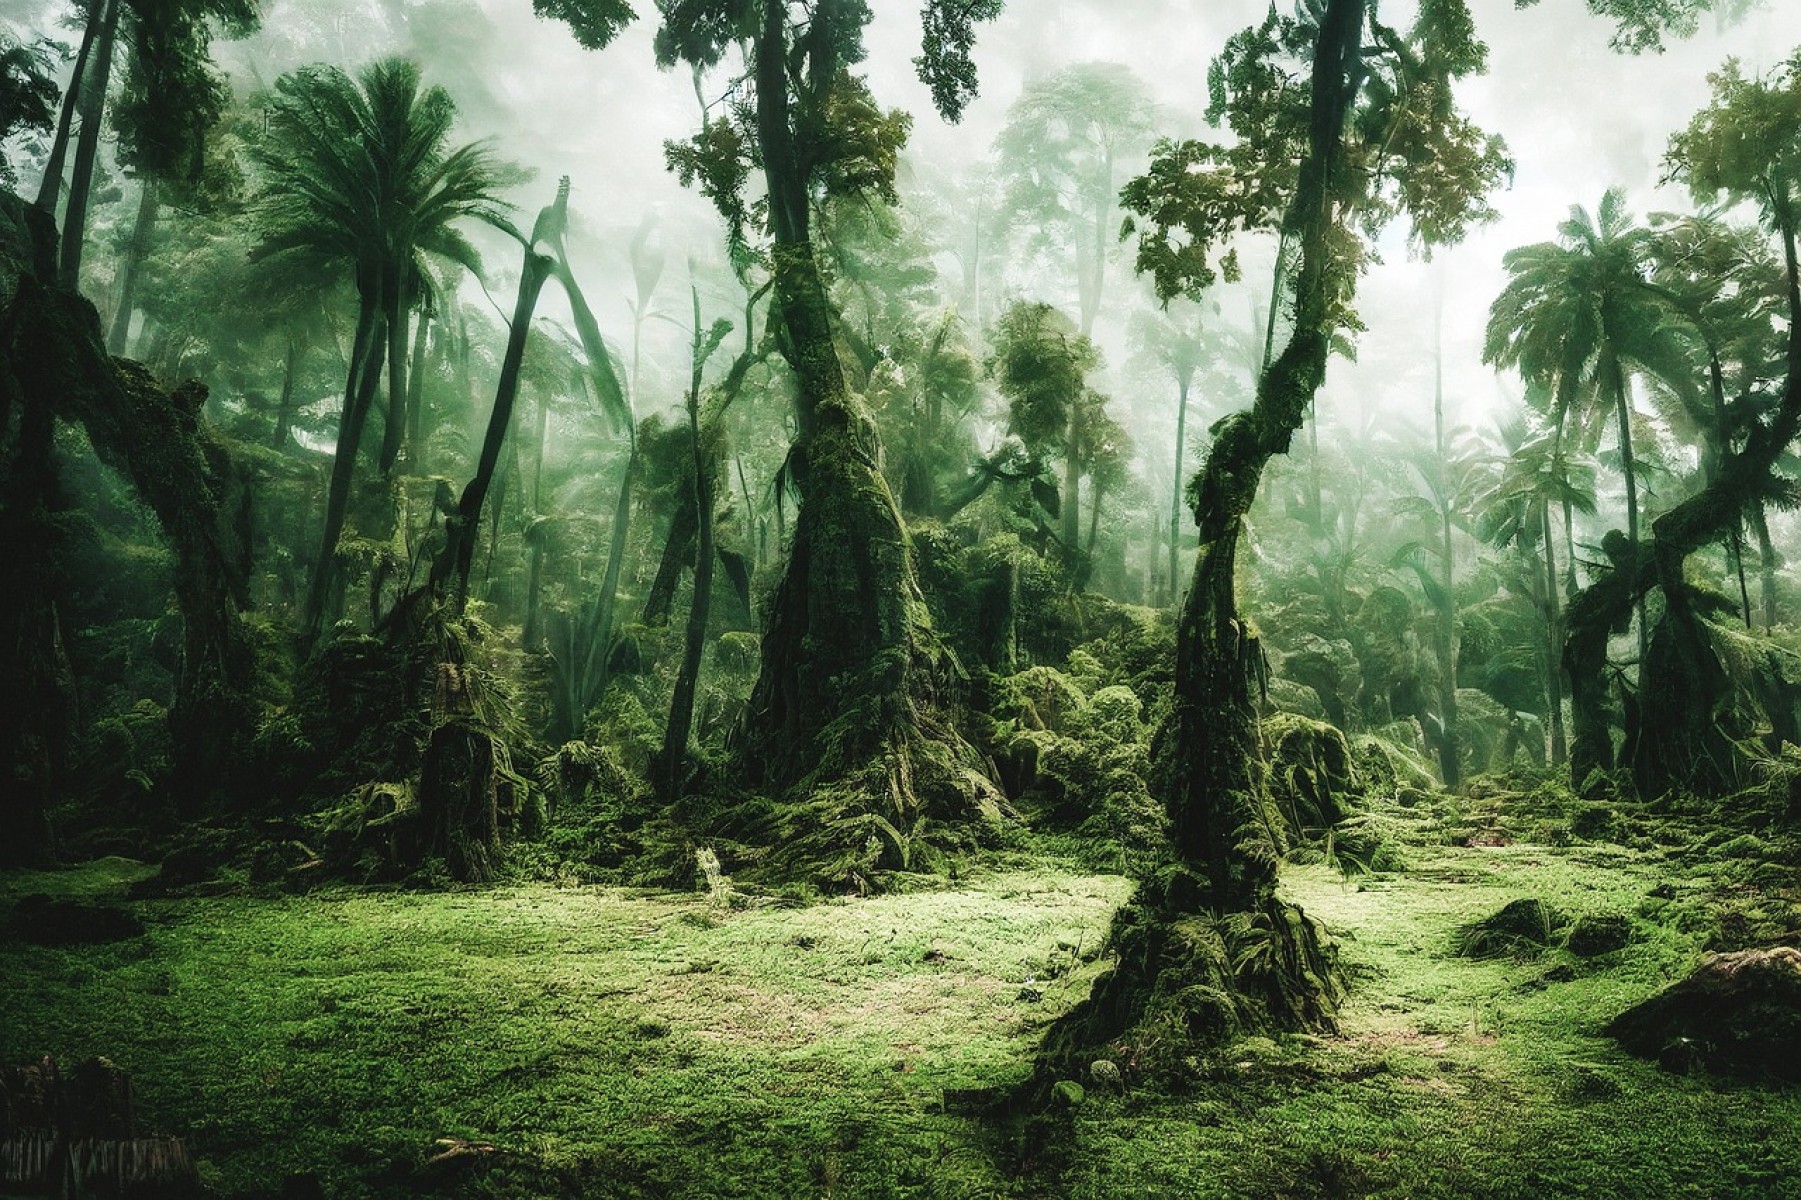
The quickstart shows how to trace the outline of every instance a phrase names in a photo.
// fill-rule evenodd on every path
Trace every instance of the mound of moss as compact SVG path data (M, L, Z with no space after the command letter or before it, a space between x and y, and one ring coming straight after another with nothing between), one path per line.
M1511 901L1493 915L1461 927L1455 936L1458 956L1481 959L1507 957L1534 958L1551 944L1556 933L1568 924L1567 919L1541 900L1529 897Z
M1604 1030L1628 1051L1682 1073L1694 1066L1726 1074L1756 1077L1767 1075L1801 1082L1801 950L1790 947L1712 955L1684 979L1616 1017Z

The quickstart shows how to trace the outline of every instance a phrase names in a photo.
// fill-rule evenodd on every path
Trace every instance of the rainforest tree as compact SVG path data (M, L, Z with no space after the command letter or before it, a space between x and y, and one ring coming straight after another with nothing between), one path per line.
M1396 217L1407 216L1417 239L1430 245L1451 242L1490 212L1482 197L1503 178L1509 163L1499 142L1471 125L1453 106L1452 84L1482 69L1486 52L1458 0L1425 6L1410 31L1385 26L1367 0L1329 0L1236 34L1216 67L1211 119L1226 119L1239 138L1230 148L1194 140L1159 144L1147 174L1128 183L1124 197L1140 228L1138 263L1165 297L1192 294L1239 269L1226 241L1241 230L1276 232L1293 250L1291 332L1259 377L1253 406L1225 418L1190 493L1201 549L1178 625L1175 705L1153 742L1153 782L1169 813L1176 865L1142 888L1114 925L1121 965L1053 1035L1053 1057L1110 1040L1137 1026L1170 1024L1182 1039L1215 1037L1247 1025L1314 1029L1330 1025L1335 987L1319 928L1274 894L1283 836L1268 802L1257 747L1257 699L1263 654L1255 628L1239 614L1235 589L1238 541L1265 465L1288 448L1322 382L1334 340L1358 326L1351 303L1368 236Z
M815 207L827 197L857 195L894 203L893 169L910 121L903 113L882 111L853 69L866 56L862 33L871 15L862 0L829 0L809 6L779 1L674 0L664 5L655 44L659 64L707 71L732 58L740 65L734 92L746 100L707 122L694 139L668 148L671 166L719 208L735 260L762 258L773 281L772 320L781 323L781 352L794 377L797 437L786 470L802 498L762 644L762 662L741 743L750 780L773 791L828 789L842 837L855 846L887 830L882 862L899 866L922 817L966 819L993 790L947 719L952 676L918 588L905 526L880 470L881 449L870 414L849 385L834 339L835 311L821 274L814 234ZM974 87L967 58L971 23L986 6L948 5L928 19L923 71L945 116L956 116ZM538 12L567 19L585 46L605 45L630 15L612 2L590 8L541 0ZM760 174L763 195L752 196L752 172Z
M349 275L355 286L358 308L319 554L315 560L302 617L303 633L316 639L328 618L359 449L376 398L384 355L389 361L388 422L405 404L406 317L424 275L422 255L434 255L479 272L478 254L454 224L468 218L510 229L496 190L515 176L478 143L446 150L456 106L441 86L424 87L416 63L391 57L368 66L355 81L334 66L308 67L279 79L266 138L256 153L265 175L255 211L261 240L254 254L290 268ZM384 448L384 469L394 461Z
M1801 217L1796 198L1801 175L1801 53L1764 79L1747 78L1735 62L1711 77L1713 99L1670 144L1671 171L1703 203L1725 198L1754 205L1781 254L1787 323L1784 371L1769 415L1748 422L1740 448L1724 457L1705 488L1655 519L1649 546L1605 543L1612 567L1571 603L1565 658L1572 686L1572 773L1578 784L1617 765L1604 687L1607 636L1653 586L1664 595L1664 612L1651 636L1643 668L1639 727L1629 729L1623 762L1641 794L1657 796L1673 788L1720 795L1744 784L1749 761L1732 720L1732 684L1706 617L1704 597L1684 577L1686 559L1704 545L1728 537L1752 505L1791 503L1795 484L1774 470L1801 430ZM1775 712L1777 736L1792 732L1792 721Z

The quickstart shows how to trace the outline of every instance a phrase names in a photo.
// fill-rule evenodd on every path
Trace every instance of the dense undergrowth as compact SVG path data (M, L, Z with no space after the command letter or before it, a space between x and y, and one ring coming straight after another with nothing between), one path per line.
M1801 925L1796 846L1748 813L1732 834L1707 815L1578 799L1557 785L1519 792L1479 783L1460 797L1403 788L1361 817L1381 837L1382 868L1315 843L1312 863L1285 868L1284 889L1334 932L1352 982L1336 1038L1249 1038L1169 1065L1154 1047L1127 1045L1059 1090L1060 1104L1027 1135L1004 1109L1008 1089L1028 1077L1044 1026L1075 1003L1106 964L1101 941L1128 884L1025 845L920 889L806 905L704 872L692 893L537 881L427 892L332 886L298 897L227 876L171 897L141 899L153 870L119 858L4 880L6 903L35 891L125 905L144 920L143 936L86 948L0 943L8 999L0 1057L106 1055L132 1073L145 1123L186 1137L217 1194L250 1197L316 1181L326 1195L609 1196L1290 1196L1801 1195L1801 1169L1781 1147L1801 1128L1801 1094L1770 1085L1671 1072L1628 1056L1599 1033L1606 1020L1686 973L1705 951L1793 942ZM1473 946L1471 932L1521 900L1538 901L1543 936Z

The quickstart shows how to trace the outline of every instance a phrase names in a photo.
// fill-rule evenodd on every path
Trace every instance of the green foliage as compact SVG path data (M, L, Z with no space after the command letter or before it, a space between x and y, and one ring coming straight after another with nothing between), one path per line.
M1210 70L1208 120L1226 123L1237 137L1229 147L1193 139L1159 142L1147 172L1126 184L1121 201L1130 214L1124 232L1138 235L1137 268L1152 278L1160 299L1197 294L1238 270L1230 239L1241 232L1297 232L1282 229L1309 134L1312 101L1308 67L1319 32L1316 13L1303 8L1290 18L1272 10L1262 24L1233 36ZM1512 163L1500 138L1483 133L1455 109L1453 83L1484 70L1487 50L1475 37L1464 0L1421 5L1414 27L1403 33L1370 16L1368 54L1345 150L1348 166L1332 180L1337 200L1369 236L1400 215L1410 218L1414 240L1427 246L1455 244L1471 226L1494 217L1485 197L1511 173ZM1358 328L1349 307L1350 285L1366 251L1345 229L1334 235L1332 328Z
M456 105L442 86L423 87L418 65L404 58L386 58L367 66L354 81L335 65L308 66L280 78L269 114L269 135L255 146L255 155L266 174L253 212L261 237L255 256L339 269L354 267L358 287L365 292L377 282L368 273L412 264L416 253L436 254L479 273L479 256L452 222L469 217L511 232L508 207L495 198L496 190L523 177L478 143L446 150Z
M1709 104L1672 138L1666 163L1672 175L1686 182L1698 203L1711 204L1723 196L1733 202L1748 200L1758 205L1774 226L1792 240L1801 218L1795 208L1801 183L1801 88L1801 51L1796 52L1766 79L1747 78L1735 58L1707 77L1713 93Z
M569 25L578 43L588 50L602 50L628 25L636 18L636 13L626 0L533 0L533 12L542 19L560 20Z
M992 20L1001 13L1004 0L927 0L922 9L922 54L913 61L921 79L930 88L937 111L948 121L957 122L977 91L977 75L972 56L976 22Z
M1684 38L1696 32L1701 15L1714 11L1724 18L1740 16L1762 0L1587 0L1589 11L1614 22L1617 28L1612 40L1615 49L1635 53L1662 51L1666 36ZM1516 7L1532 7L1540 0L1516 0Z
M6 156L4 145L16 137L49 134L55 122L58 89L53 77L55 68L54 53L62 48L46 39L24 43L9 31L0 33L0 188L11 190L17 186L17 171Z

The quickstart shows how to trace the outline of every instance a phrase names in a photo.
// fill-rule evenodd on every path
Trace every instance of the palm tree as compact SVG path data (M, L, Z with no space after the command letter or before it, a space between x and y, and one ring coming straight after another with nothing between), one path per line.
M303 621L307 636L316 636L324 618L357 455L385 357L389 366L388 409L381 459L384 472L393 469L405 427L407 315L427 276L421 260L427 253L479 272L479 256L455 224L468 217L514 233L495 190L520 176L477 143L445 152L456 106L442 87L422 87L418 65L404 58L387 58L364 68L356 82L335 66L306 67L279 79L265 139L256 154L266 173L255 210L261 238L255 256L351 277L360 303L319 556L309 588Z
M1646 282L1651 236L1627 211L1622 189L1607 190L1594 214L1573 205L1568 219L1559 225L1559 240L1516 248L1503 257L1511 279L1491 307L1483 360L1498 367L1516 367L1527 381L1551 387L1553 427L1560 446L1572 419L1580 420L1610 408L1616 419L1626 497L1627 539L1634 546L1640 541L1638 473L1632 446L1631 373L1651 374L1670 360L1667 343L1669 308L1663 296ZM1641 649L1646 633L1640 616Z
M1781 319L1785 286L1783 268L1770 245L1755 228L1730 225L1715 212L1691 216L1653 215L1652 282L1662 292L1678 320L1673 330L1678 351L1689 356L1689 381L1667 387L1670 415L1700 448L1700 483L1711 484L1756 421L1757 397L1777 387L1781 366L1770 353L1770 329ZM1764 498L1753 496L1745 506L1761 542L1765 632L1774 624L1774 550L1769 538ZM1743 561L1744 519L1742 515L1727 536L1747 628L1753 624Z
M1553 765L1562 765L1568 754L1563 716L1564 676L1561 655L1563 631L1556 549L1551 518L1553 507L1590 513L1596 508L1594 462L1585 456L1571 456L1554 430L1537 427L1528 417L1502 424L1499 430L1499 452L1490 460L1494 470L1489 487L1477 498L1482 539L1496 548L1514 546L1529 565L1526 588L1540 612L1546 636L1539 650L1546 690Z

